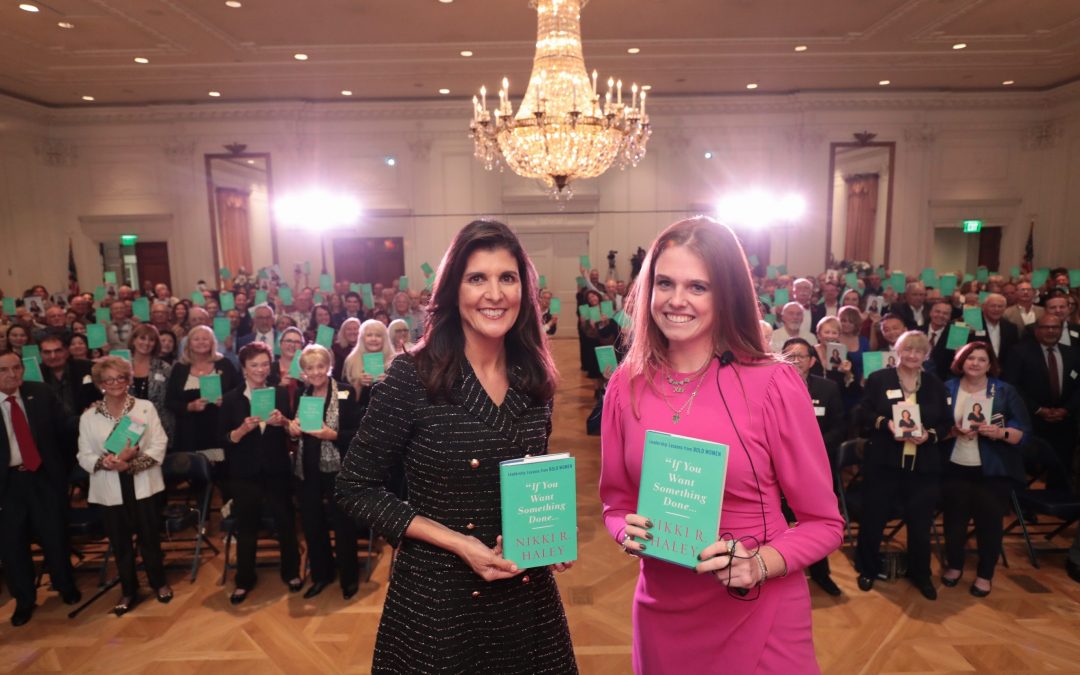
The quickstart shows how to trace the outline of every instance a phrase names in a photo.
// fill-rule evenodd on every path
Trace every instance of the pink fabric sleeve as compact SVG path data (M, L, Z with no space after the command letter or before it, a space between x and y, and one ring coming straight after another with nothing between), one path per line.
M603 517L607 528L616 542L622 538L625 527L625 516L635 511L637 503L637 480L632 480L627 470L622 421L623 407L624 370L620 368L615 371L608 384L605 394L601 425L601 472L599 484L599 492L603 508Z
M786 559L788 574L802 569L840 547L842 543L843 522L832 487L832 478L828 458L806 386L793 367L782 366L770 380L763 405L765 432L772 461L780 488L797 520L797 524L769 542Z

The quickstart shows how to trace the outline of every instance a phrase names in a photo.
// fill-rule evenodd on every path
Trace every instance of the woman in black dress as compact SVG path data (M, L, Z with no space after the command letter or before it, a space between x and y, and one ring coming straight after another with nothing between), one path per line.
M302 440L293 471L300 480L298 489L302 524L307 544L313 584L303 595L309 599L318 595L334 580L335 568L346 601L357 593L359 586L359 573L356 523L341 510L333 498L334 485L342 464L342 459L359 423L359 406L352 387L332 379L333 357L331 351L320 345L308 345L301 354L300 361L304 384L298 404L305 397L316 397L322 400L322 428L315 431L302 431L299 415L295 415L289 426L289 435ZM329 532L332 526L335 534L334 544L331 548Z
M547 452L556 372L541 329L537 274L513 232L498 222L474 221L457 234L437 273L425 337L413 353L400 355L391 364L385 381L374 386L368 411L344 461L336 496L347 513L366 523L399 548L376 642L373 673L577 673L577 668L562 603L550 567L520 569L502 557L498 462ZM403 502L384 487L388 468L404 458L410 501Z
M289 421L281 411L289 409L288 395L282 387L268 387L272 350L262 342L253 342L243 346L238 355L246 384L224 394L219 419L219 432L225 452L225 467L229 479L233 503L232 510L237 520L236 590L230 596L231 604L241 604L257 581L255 570L257 535L265 502L276 522L281 553L281 578L293 592L300 590L302 583L299 574L299 552L295 529L295 515L292 500L289 448L285 429ZM274 408L266 420L252 415L252 391L269 388L274 391Z
M234 367L217 349L217 342L212 329L206 326L195 326L189 331L183 352L171 372L166 393L166 404L176 418L176 438L170 450L175 451L201 451L213 462L221 462L224 458L221 440L218 431L218 418L221 399L212 402L200 396L200 377L214 373L221 375L221 390L223 395L237 386L240 379Z

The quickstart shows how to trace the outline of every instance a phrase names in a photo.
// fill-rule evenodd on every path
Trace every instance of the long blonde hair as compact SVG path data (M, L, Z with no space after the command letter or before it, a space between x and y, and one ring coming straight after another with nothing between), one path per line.
M184 347L179 357L179 362L188 365L192 364L191 337L198 331L204 331L208 333L212 341L211 346L211 352L212 360L216 361L225 357L218 350L218 342L216 336L210 327L202 325L198 325L191 328L188 332L184 343Z
M364 335L369 328L373 328L380 332L384 341L382 349L384 368L388 366L395 356L387 328L380 320L370 319L361 323L359 336L356 344L345 359L342 368L342 373L349 384L355 384L363 374L363 356L366 351L364 344Z

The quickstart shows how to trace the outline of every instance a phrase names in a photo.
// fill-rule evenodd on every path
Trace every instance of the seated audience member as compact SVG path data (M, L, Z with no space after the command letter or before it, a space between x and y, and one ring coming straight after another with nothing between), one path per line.
M356 390L361 415L366 410L372 385L385 379L385 372L396 355L387 327L380 322L372 319L364 322L359 329L360 337L352 351L343 360L342 379ZM383 374L375 375L366 372L364 366L364 354L381 353Z
M335 359L335 363L343 364L347 356L352 353L358 342L361 332L361 320L354 317L348 317L339 327L332 346L332 350ZM344 368L341 372L336 374L339 380L346 383L344 372Z
M858 380L862 380L863 367L862 362L862 354L869 349L869 340L861 335L861 327L863 319L862 314L856 306L844 305L838 312L838 318L840 322L840 335L838 341L847 347L848 360L852 362L852 366Z
M155 496L165 489L161 466L166 453L167 437L152 403L129 394L132 371L129 362L119 357L108 356L95 363L92 372L94 384L102 389L105 397L82 414L79 427L79 463L90 476L88 502L102 506L105 526L114 555L122 589L120 601L112 608L117 617L127 613L139 601L133 535L136 539L149 583L160 603L168 603L174 595L166 581L160 540L161 520L161 503ZM106 441L124 417L145 428L137 443L127 442L119 453L106 449Z
M175 362L177 355L177 340L175 335L170 328L159 332L160 348L159 358L166 363L170 365Z
M73 360L84 361L89 362L95 356L88 347L87 339L84 332L74 332L68 342L68 349L70 356Z
M856 548L856 566L860 591L870 591L881 572L880 546L885 525L896 505L900 504L907 532L908 578L926 599L935 600L938 595L931 580L930 557L930 531L940 493L940 479L943 466L940 443L952 426L944 385L936 376L921 369L930 349L925 333L908 331L901 334L895 345L899 361L896 368L883 368L866 377L864 400L855 414L869 440L863 462L865 503ZM921 423L916 433L899 440L894 422L894 405L900 403L917 404Z
M1004 318L1016 326L1022 337L1026 337L1028 327L1035 323L1044 312L1044 308L1034 304L1035 294L1031 283L1027 281L1022 281L1015 285L1016 302L1005 309Z
M365 320L362 300L360 294L353 291L350 291L344 294L342 310L333 315L331 324L334 328L339 330L346 320L350 318L357 319L359 323Z
M894 352L896 342L905 331L905 326L901 318L891 314L885 314L878 323L875 330L871 333L870 340L871 351L881 351Z
M234 293L234 306L239 315L239 323L235 329L236 335L241 336L250 334L253 330L253 319L252 315L249 311L249 295L241 290Z
M387 330L390 337L392 349L395 355L401 354L411 350L415 345L410 339L410 331L407 323L401 319L397 319L390 322Z
M56 433L63 425L63 413L59 403L45 384L23 381L24 367L20 357L11 352L0 355L0 408L4 430L0 435L0 474L0 559L3 563L6 585L16 602L11 624L17 627L29 622L36 604L36 571L31 552L31 538L36 539L44 552L44 560L52 587L58 590L65 605L77 604L81 599L72 574L65 524L68 473L59 448Z
M0 354L7 353L9 350L7 338L7 334L10 326L9 324L0 324Z
M400 319L405 321L410 330L410 336L409 341L414 343L418 341L422 335L424 330L424 322L425 318L424 313L412 308L412 302L408 294L404 292L400 292L394 295L390 317L391 321Z
M159 334L166 330L171 330L172 326L172 310L169 304L164 301L154 301L150 307L150 320L149 324L158 330Z
M813 282L805 278L798 278L792 284L792 301L798 304L803 310L803 317L799 332L804 336L809 335L812 339L817 322L826 315L823 305L812 304L814 287Z
M781 324L773 333L771 344L772 351L780 352L784 343L789 339L796 337L802 338L808 342L815 340L815 336L808 329L804 332L805 318L806 312L798 302L793 301L784 305L779 318Z
M1080 350L1080 325L1070 322L1069 298L1064 292L1054 289L1044 303L1046 313L1057 317L1063 326L1059 339L1061 345L1073 348L1075 350Z
M211 461L223 461L223 454L218 428L218 421L221 399L207 400L201 396L200 377L216 373L220 375L222 396L241 382L232 364L217 349L217 342L212 329L202 325L193 327L189 333L179 359L173 366L168 383L166 402L175 417L176 438L171 449L178 451L203 451Z
M813 370L814 375L823 377L835 383L842 394L845 412L856 405L861 397L861 372L856 370L850 357L841 358L839 350L834 346L830 354L829 343L840 343L841 323L837 317L827 315L818 322L816 330L815 362Z
M254 308L253 329L251 333L241 336L237 340L238 348L242 349L246 345L256 341L268 345L273 349L277 339L275 327L275 313L269 304L259 304Z
M895 304L890 308L889 312L899 317L904 324L907 330L925 330L928 320L925 304L927 293L924 285L919 281L907 283L903 301Z
M944 381L950 378L953 358L955 351L947 347L952 315L952 307L951 302L945 299L938 299L929 304L929 322L926 330L930 347L930 351L924 369L935 374L940 379Z
M264 506L268 507L276 523L281 559L280 577L292 593L302 588L299 566L300 558L295 528L295 515L292 498L291 467L286 431L289 421L283 410L288 410L289 398L284 388L270 386L267 379L271 369L272 348L261 341L253 341L241 349L239 356L245 383L224 394L218 422L237 525L237 560L236 587L230 597L230 603L236 605L242 603L255 585L257 541ZM275 406L267 419L252 416L252 392L269 387L274 391Z
M159 283L154 286L152 302L161 302L165 304L170 308L179 302L178 298L173 297L168 285L164 283Z
M185 337L189 328L190 311L192 306L190 300L185 299L180 301L173 306L173 323L172 330L181 341Z
M35 339L39 344L45 337L54 336L64 339L71 335L71 330L67 322L67 314L65 310L57 306L47 308L44 314L44 328L35 332Z
M972 332L972 340L984 341L991 345L997 361L1003 369L1007 365L1008 355L1014 345L1019 342L1019 330L1010 322L1004 321L1003 317L1006 306L1005 298L1001 295L996 293L990 293L983 303L982 310L984 326L982 330L976 330Z
M125 349L130 339L134 324L130 317L131 310L128 304L121 300L116 300L110 306L111 320L106 326L107 339L110 349Z
M295 325L301 332L306 334L308 330L313 304L313 291L309 288L302 288L294 292L294 302L292 310L286 313L293 319Z
M1004 380L1014 386L1023 398L1031 417L1033 435L1047 443L1054 451L1057 466L1046 467L1046 486L1052 489L1071 489L1074 450L1077 437L1077 417L1080 412L1080 388L1070 374L1080 368L1074 349L1059 343L1062 323L1059 317L1048 311L1033 326L1034 340L1025 340L1016 346L1010 354Z
M312 309L307 323L308 327L304 333L306 341L310 344L315 342L318 334L318 327L325 326L332 328L331 321L332 316L329 307L325 304L315 304Z
M817 420L829 458L830 466L834 464L832 458L836 457L847 432L844 406L839 388L835 382L811 374L811 370L816 364L815 352L808 342L800 338L791 338L783 346L783 355L792 360L807 386L814 408ZM810 578L829 595L838 596L843 593L831 578L828 558L826 557L808 566ZM789 522L795 522L795 518L785 504L785 515Z
M545 289L540 292L540 296L543 328L546 335L551 336L555 335L559 318L557 314L552 314L550 310L553 295L550 290Z
M978 549L977 573L969 593L980 598L989 595L997 559L1001 554L1003 519L1010 509L1011 489L1025 486L1024 458L1019 449L1030 432L1030 421L1022 399L1012 386L999 379L998 363L992 349L984 342L971 342L957 351L952 368L955 377L946 382L955 423L942 447L947 460L943 480L944 528L948 568L942 573L942 583L948 587L955 587L963 574L969 522L973 519ZM992 401L992 415L1001 415L1001 424L983 423L973 429L967 419L973 397L985 397Z
M7 334L7 344L8 350L15 353L21 357L24 345L34 345L31 331L25 325L15 323L9 326Z

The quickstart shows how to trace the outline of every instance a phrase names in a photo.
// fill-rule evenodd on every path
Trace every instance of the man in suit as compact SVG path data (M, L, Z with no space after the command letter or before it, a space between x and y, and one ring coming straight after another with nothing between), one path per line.
M1077 436L1077 416L1080 411L1080 389L1077 382L1079 364L1074 350L1058 343L1063 324L1058 317L1048 312L1034 324L1035 340L1025 340L1018 344L1010 355L1004 379L1015 386L1024 399L1032 418L1034 434L1048 443L1053 449L1060 466L1047 472L1047 487L1053 489L1069 489L1072 476L1073 454Z
M839 387L836 383L828 379L809 374L817 360L815 356L816 352L809 342L797 337L786 340L782 347L783 354L793 361L808 388L825 446L829 454L830 464L835 472L834 458L838 457L840 445L843 441L847 430L843 401ZM831 596L840 596L842 592L831 578L828 557L809 565L810 578ZM785 514L789 521L794 521L794 514L785 506Z
M800 330L801 334L815 335L817 322L825 316L825 308L821 305L811 304L813 293L813 282L806 278L798 278L792 284L793 302L797 303L803 308L803 316Z
M921 330L925 332L928 319L925 303L928 292L920 281L907 283L903 301L894 304L889 312L900 317L908 330Z
M1005 368L1012 348L1020 339L1019 331L1013 323L1002 319L1007 305L1004 296L992 292L985 299L982 309L984 326L983 330L977 330L972 333L969 341L980 341L989 343L1001 367Z
M90 405L101 398L101 392L93 385L91 377L91 365L90 361L72 360L68 350L70 339L63 340L58 337L48 337L40 343L43 379L59 402L63 420L63 426L57 430L60 452L65 465L65 476L74 467L77 450L78 427L81 414Z
M275 313L269 304L264 303L254 307L253 328L252 332L246 335L241 335L237 340L237 352L249 343L257 341L266 344L273 349L276 341L275 318Z
M60 404L45 384L23 382L23 363L15 353L0 355L0 407L4 429L0 436L0 552L8 584L17 606L11 618L12 626L21 626L31 619L36 601L35 572L30 546L32 535L40 542L53 587L58 590L65 604L76 604L82 599L73 578L64 523L65 484L67 476L57 443L57 430L64 424Z
M1041 317L1045 309L1034 304L1034 290L1030 282L1022 281L1016 285L1016 303L1005 310L1004 318L1016 326L1023 338L1027 332L1027 328L1032 325Z
M1062 330L1059 340L1060 345L1071 347L1075 351L1080 349L1080 325L1068 322L1069 307L1067 294L1055 288L1049 295L1044 304L1046 312L1058 318L1062 324Z
M950 370L955 353L953 349L948 348L949 323L952 317L952 304L947 298L937 298L929 306L929 322L926 329L930 345L930 351L924 366L925 371L933 373L944 382L952 377Z

